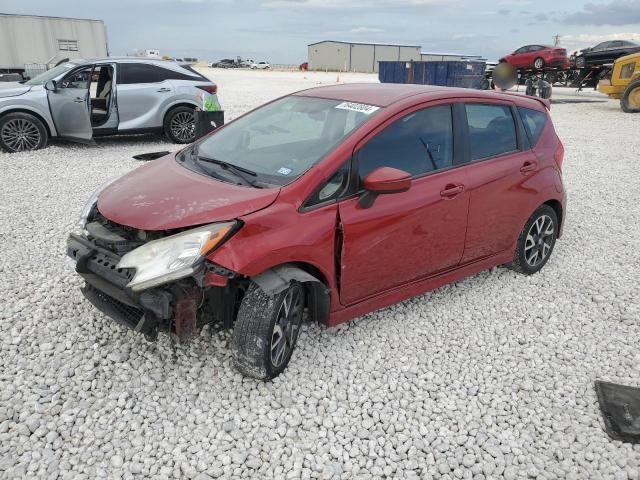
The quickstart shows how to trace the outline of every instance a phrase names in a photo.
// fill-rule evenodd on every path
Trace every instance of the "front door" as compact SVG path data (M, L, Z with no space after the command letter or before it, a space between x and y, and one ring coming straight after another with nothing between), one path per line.
M389 122L354 155L360 183L373 169L388 166L412 173L413 181L410 191L378 196L372 206L363 209L356 198L347 199L338 204L342 236L340 267L340 299L342 304L349 305L381 292L406 283L457 266L463 254L469 197L465 189L466 178L464 168L454 168L462 154L459 148L455 148L451 105L446 104L419 109L400 115Z
M89 94L89 84L92 70L92 66L87 66L72 72L57 83L56 90L48 90L47 95L50 109L57 132L59 136L68 140L77 141L85 143L91 141L92 131L88 102Z

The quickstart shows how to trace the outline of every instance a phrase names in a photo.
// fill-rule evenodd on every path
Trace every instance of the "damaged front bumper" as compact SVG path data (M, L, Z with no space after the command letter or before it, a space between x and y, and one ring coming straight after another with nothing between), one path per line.
M70 234L67 243L67 254L75 263L75 270L86 282L82 290L83 295L99 310L117 322L142 334L151 339L155 339L159 330L170 332L181 338L187 338L193 335L202 324L218 321L227 322L222 313L228 313L229 296L233 297L229 283L219 280L224 277L218 273L210 272L206 266L194 277L139 292L135 292L127 287L135 273L135 269L117 268L121 257L114 253L76 234ZM208 278L212 286L206 284ZM211 312L213 308L219 313Z

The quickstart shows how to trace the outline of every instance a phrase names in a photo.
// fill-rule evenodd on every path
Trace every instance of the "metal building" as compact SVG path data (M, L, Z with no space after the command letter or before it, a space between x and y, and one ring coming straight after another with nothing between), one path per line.
M485 60L481 55L470 55L455 53L447 53L425 52L421 52L421 61L455 61L476 60L480 61Z
M378 72L378 61L419 61L421 57L421 46L411 45L383 44L373 43L350 42L325 40L308 45L308 56L309 70L325 70L359 72L367 73Z
M106 26L102 20L81 19L8 14L0 13L0 72L22 72L31 68L38 70L35 66L43 68L54 64L63 59L104 57L108 55Z

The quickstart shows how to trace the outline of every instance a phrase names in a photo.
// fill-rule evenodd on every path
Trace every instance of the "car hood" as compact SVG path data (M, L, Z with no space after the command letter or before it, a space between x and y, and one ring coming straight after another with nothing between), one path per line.
M8 97L12 97L22 95L30 91L32 87L23 85L17 82L0 82L0 98Z
M189 170L178 163L173 154L149 163L127 174L111 184L99 194L97 208L103 216L116 223L144 230L169 230L234 219L265 208L275 201L281 189L261 189L225 183Z

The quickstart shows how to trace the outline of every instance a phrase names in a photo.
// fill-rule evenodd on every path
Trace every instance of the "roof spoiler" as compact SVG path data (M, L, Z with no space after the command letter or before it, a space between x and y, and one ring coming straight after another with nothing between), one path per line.
M514 96L523 97L535 100L542 104L546 109L550 111L551 107L551 103L549 99L545 99L535 96L525 95L515 92L504 91L500 93Z

